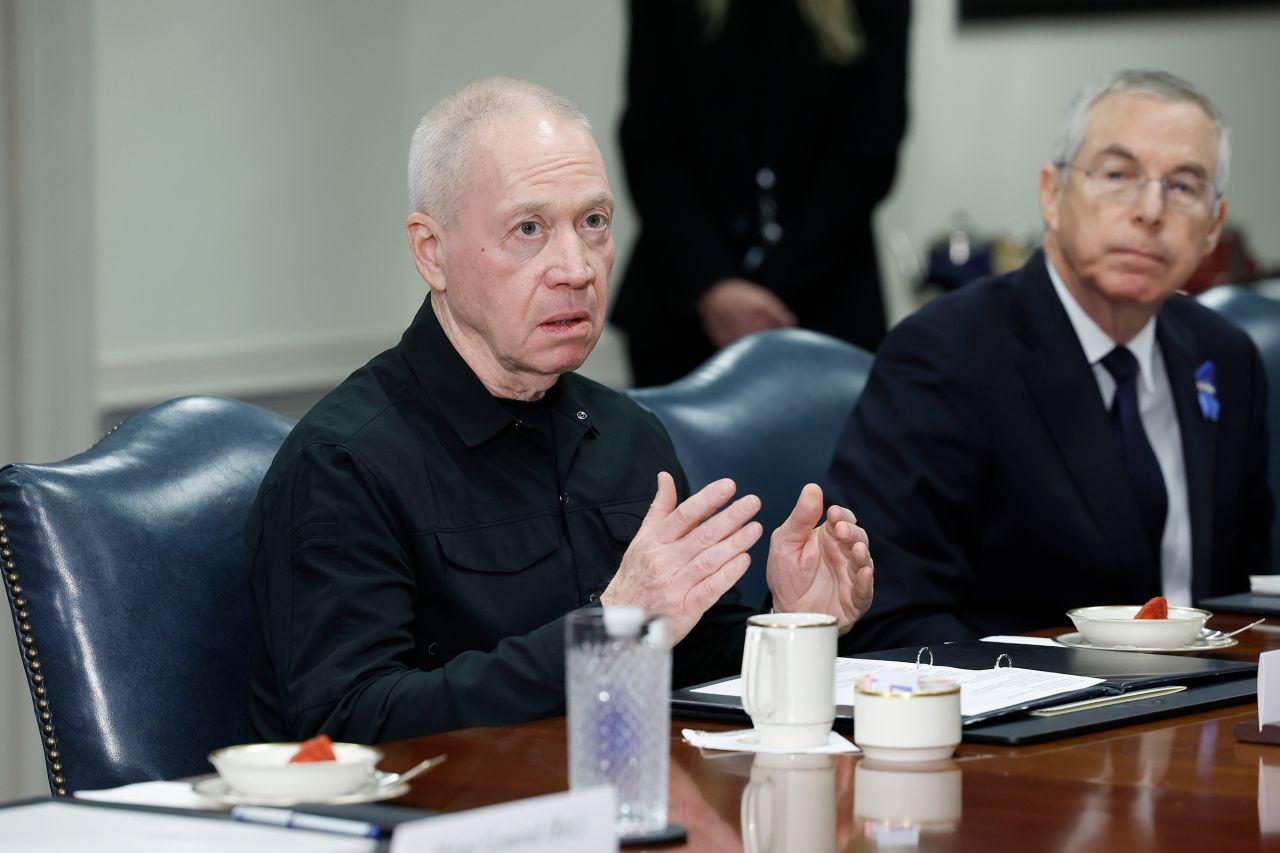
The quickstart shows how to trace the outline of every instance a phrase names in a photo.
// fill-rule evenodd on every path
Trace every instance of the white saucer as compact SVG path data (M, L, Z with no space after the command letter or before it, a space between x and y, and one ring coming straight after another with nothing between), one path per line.
M221 777L214 776L193 783L192 787L195 793L216 801L224 805L253 805L286 807L296 805L304 801L292 798L268 798L247 796L232 790ZM390 785L369 785L342 796L309 802L336 805L367 803L396 798L403 795L409 791L409 784L401 782Z
M1179 653L1190 653L1204 651L1213 651L1233 647L1239 643L1234 637L1212 642L1200 639L1179 647L1149 647L1096 645L1087 642L1080 633L1076 632L1061 634L1055 638L1057 642L1069 647L1092 650L1107 650L1137 652Z

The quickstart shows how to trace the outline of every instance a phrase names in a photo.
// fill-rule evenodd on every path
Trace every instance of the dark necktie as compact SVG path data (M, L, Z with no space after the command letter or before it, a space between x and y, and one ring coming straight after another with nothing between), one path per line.
M1102 363L1115 380L1116 388L1110 412L1112 430L1121 452L1124 467L1132 486L1148 541L1156 564L1160 564L1160 547L1167 511L1167 496L1161 471L1156 457L1143 426L1138 405L1137 394L1139 368L1136 358L1126 347L1116 347L1102 359Z

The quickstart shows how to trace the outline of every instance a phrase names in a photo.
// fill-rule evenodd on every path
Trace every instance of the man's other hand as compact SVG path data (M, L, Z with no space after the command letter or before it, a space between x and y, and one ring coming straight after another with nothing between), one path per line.
M820 612L836 616L842 636L869 609L873 596L873 566L866 532L857 525L855 515L845 507L833 506L826 512L826 521L814 528L822 517L823 495L819 485L810 483L804 487L790 516L772 533L767 568L767 578L776 609L791 612Z
M760 285L744 279L725 279L715 284L703 294L698 303L698 308L706 334L716 347L723 347L747 335L764 330L797 326L797 319L787 306L771 291Z
M600 598L603 606L635 605L670 617L673 644L684 638L702 616L744 573L751 562L747 551L763 534L763 527L752 519L760 507L760 499L750 494L721 509L737 490L733 481L725 478L709 484L677 506L676 484L669 473L660 472L656 496L640 528L623 557L620 568Z

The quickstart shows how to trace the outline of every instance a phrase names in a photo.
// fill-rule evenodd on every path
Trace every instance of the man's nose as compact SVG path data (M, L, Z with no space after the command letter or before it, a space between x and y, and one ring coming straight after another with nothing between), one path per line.
M1135 218L1149 225L1154 226L1161 223L1167 206L1165 185L1162 180L1155 178L1149 178L1140 189L1138 196L1134 203L1135 207Z
M552 286L565 285L576 287L588 286L595 279L595 272L588 260L589 250L581 236L574 231L561 233L553 244L554 254L551 264L547 271L549 282Z

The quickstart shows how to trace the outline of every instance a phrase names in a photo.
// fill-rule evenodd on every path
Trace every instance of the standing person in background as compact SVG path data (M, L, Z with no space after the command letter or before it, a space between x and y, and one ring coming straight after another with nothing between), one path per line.
M909 2L896 0L632 0L627 106L620 131L627 176L642 228L625 274L613 319L627 333L634 380L640 386L667 383L686 374L721 347L755 331L800 325L874 349L886 332L871 220L873 211L891 188L906 120L905 86Z

